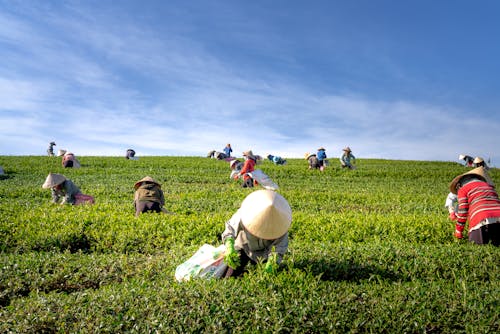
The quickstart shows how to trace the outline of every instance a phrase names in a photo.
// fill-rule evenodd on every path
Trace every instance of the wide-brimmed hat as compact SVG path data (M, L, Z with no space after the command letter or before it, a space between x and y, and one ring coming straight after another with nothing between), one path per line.
M309 153L305 153L304 157L307 161L311 156L316 156L316 155L315 153L311 153L307 152Z
M134 188L136 189L144 182L154 183L160 187L162 186L159 183L149 176L147 176L142 179L138 181L134 184Z
M292 218L292 212L290 206L284 197L272 190L259 190L253 192L246 197L243 201L240 208L241 217L241 221L246 230L251 234L261 239L270 240L276 239L284 235L288 230L291 224Z
M348 146L342 149L344 150L342 151L351 152L351 150L349 146Z
M484 159L481 157L476 157L473 162L474 163L476 164L484 162Z
M459 160L463 160L465 157L465 155L464 154L460 154L459 156Z
M51 173L50 172L42 186L42 188L46 189L55 187L56 186L63 183L63 182L67 180L66 177L61 174Z
M469 175L475 175L477 176L484 181L493 186L494 186L494 182L493 181L486 170L483 166L481 166L460 175L454 178L450 184L450 190L453 194L457 194L457 186L460 181L464 176Z
M58 156L63 156L67 151L63 149L59 149L58 152Z
M57 144L53 141L48 144L55 145Z
M255 157L252 151L253 150L247 150L249 151L245 151L242 153L244 157L245 156L246 156L250 158L255 159Z
M235 159L233 160L231 160L230 163L230 168L234 168L232 167L240 161L236 159Z
M324 147L320 147L319 149L318 147L318 151L322 150L326 150L325 149Z

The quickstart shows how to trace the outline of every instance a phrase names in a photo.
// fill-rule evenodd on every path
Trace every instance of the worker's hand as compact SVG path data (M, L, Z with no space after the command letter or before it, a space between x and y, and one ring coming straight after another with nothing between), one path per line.
M234 242L235 242L234 238L230 237L231 238L227 238L225 243L226 247L226 253L224 257L224 261L230 268L235 269L240 266L240 261L238 252L235 250L234 246Z
M455 230L454 235L454 237L458 239L462 239L463 237L462 232L458 230Z
M268 273L273 274L277 272L277 266L278 268L277 259L277 255L278 254L274 253L269 256L265 266L265 272Z
M457 219L456 215L454 211L451 211L449 214L449 219L455 221Z

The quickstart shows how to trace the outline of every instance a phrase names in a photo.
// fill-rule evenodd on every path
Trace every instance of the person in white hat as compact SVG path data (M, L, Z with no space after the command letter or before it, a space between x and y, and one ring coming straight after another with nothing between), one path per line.
M243 177L244 183L243 181L242 187L253 187L254 185L254 180L247 174L252 172L255 170L255 166L257 162L257 158L250 149L247 151L243 152L243 155L245 160L243 164L243 166L239 173L234 176L234 179L239 179L237 178Z
M49 148L48 146L47 152L48 156L54 156L54 153L53 146L56 146L56 143L53 141L49 143Z
M230 178L232 179L240 172L243 167L243 162L242 162L237 159L234 159L230 161L229 164L231 171Z
M62 158L62 166L65 168L80 168L80 163L73 153L71 152L65 152Z
M266 263L265 268L266 272L275 272L282 261L288 247L288 231L291 225L292 213L290 206L284 197L271 190L257 190L248 195L243 201L240 207L230 220L225 223L225 229L222 235L222 240L226 246L226 254L224 260L228 267L225 277L236 277L244 274L245 266L250 262L255 264L261 261Z
M500 200L494 186L493 181L484 167L478 167L454 178L450 184L450 191L458 196L458 209L456 215L456 220L454 236L459 239L463 239L463 232L466 222L469 221L468 232L469 241L478 244L484 244L491 243L496 246L500 246Z
M305 158L308 162L308 169L320 169L320 165L316 155L315 153L305 153L304 159Z
M343 168L355 169L355 166L353 165L355 162L355 156L353 155L351 150L350 147L346 147L343 149L343 153L339 160L340 160L341 166Z
M320 170L323 171L326 166L327 162L327 158L326 151L324 147L319 147L316 154L320 168Z
M165 203L164 194L159 183L149 176L146 176L134 184L135 192L134 197L135 217L139 216L141 213L150 212L156 212L171 213L162 207L166 204Z
M459 160L463 160L466 167L473 167L473 163L474 159L470 156L468 155L460 154L459 156Z
M489 170L489 168L488 166L482 157L476 157L473 162L475 168L476 167L483 167L487 170Z
M70 204L74 205L85 204L94 204L94 198L89 195L82 194L80 190L71 180L67 179L64 175L50 172L41 188L47 189L51 189L52 199L53 203L57 203L61 200L61 204Z

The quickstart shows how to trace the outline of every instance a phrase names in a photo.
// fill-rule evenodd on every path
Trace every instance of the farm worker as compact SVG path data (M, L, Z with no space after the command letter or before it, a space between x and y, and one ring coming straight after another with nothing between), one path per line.
M125 158L127 159L134 160L138 160L137 156L136 158L135 155L136 154L135 150L131 149L127 149Z
M447 195L447 197L445 203L445 207L448 209L449 217L452 220L456 220L456 215L458 208L458 200L457 195L451 192Z
M256 158L253 153L252 150L247 150L249 151L244 151L243 154L245 160L243 164L243 166L239 173L234 176L234 179L238 179L242 176L244 181L242 185L242 187L253 187L254 185L254 180L247 174L253 172L255 169L256 162Z
M281 263L288 248L288 232L292 219L292 211L286 199L279 194L271 190L257 190L248 195L243 201L240 207L225 224L225 229L222 235L222 239L226 246L226 252L224 260L228 266L225 277L240 276L244 271L246 265L250 262L254 264L261 261L266 263L265 268L266 272L275 272Z
M325 149L322 147L321 147L317 150L317 154L316 154L320 168L321 171L323 171L325 167L327 162L326 159L327 157Z
M473 162L475 168L476 167L483 167L487 170L489 170L489 168L486 163L482 157L476 157Z
M500 246L500 201L492 180L488 173L484 167L478 167L458 176L453 179L450 185L450 191L458 196L458 208L454 236L459 239L462 239L462 235L467 219L469 223L469 228L468 233L469 237L469 241L479 244L486 244L490 242L496 246Z
M231 157L231 154L233 151L231 147L231 144L229 143L224 147L223 151L227 158Z
M80 164L78 160L76 158L73 153L69 152L65 152L62 158L62 166L65 168L69 168L73 167L76 168L80 168Z
M350 147L345 147L343 150L344 152L340 158L340 160L342 168L356 169L354 168L356 167L352 165L355 163L355 158L351 151Z
M54 156L54 153L53 146L56 146L56 143L53 141L49 143L49 148L48 146L47 152L48 156Z
M85 204L94 204L94 198L89 195L82 194L80 190L72 181L68 179L64 176L60 174L52 173L50 172L41 188L47 189L51 189L52 199L53 203L58 203L61 198L62 198L61 204L70 204L74 205Z
M240 172L243 167L243 163L237 159L234 159L229 162L230 167L231 171L230 178L232 179Z
M317 158L316 154L312 153L306 153L305 156L305 158L308 162L308 169L319 169L320 167L319 162Z
M267 155L267 159L274 163L276 165L284 165L286 164L286 160L280 157L281 156L277 156L269 154Z
M473 167L473 159L472 157L468 155L460 154L459 156L459 160L463 160L465 162L465 166L468 167Z
M135 191L134 200L134 206L136 211L135 215L136 217L145 212L156 212L171 213L162 207L165 205L164 194L159 183L149 176L146 176L134 184Z

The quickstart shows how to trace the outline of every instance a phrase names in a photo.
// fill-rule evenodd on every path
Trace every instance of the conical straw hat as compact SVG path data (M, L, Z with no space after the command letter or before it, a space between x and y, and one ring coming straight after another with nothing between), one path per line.
M489 184L493 186L494 186L494 182L493 181L486 170L483 166L481 166L460 175L454 178L450 184L450 190L453 194L457 194L457 186L460 180L466 175L476 175Z
M51 188L58 185L62 183L67 180L66 179L64 175L53 173L49 173L43 185L42 184L42 188L46 189Z
M474 163L476 164L484 162L484 159L481 157L476 157L473 162Z
M259 190L251 193L244 200L240 208L241 218L242 224L249 233L259 238L267 240L274 240L284 235L288 230L291 224L292 218L292 211L286 199L276 192L269 190Z
M162 186L159 183L149 176L147 176L142 179L136 182L134 186L135 190L136 189L143 183L141 182L148 182L156 184L160 187Z

